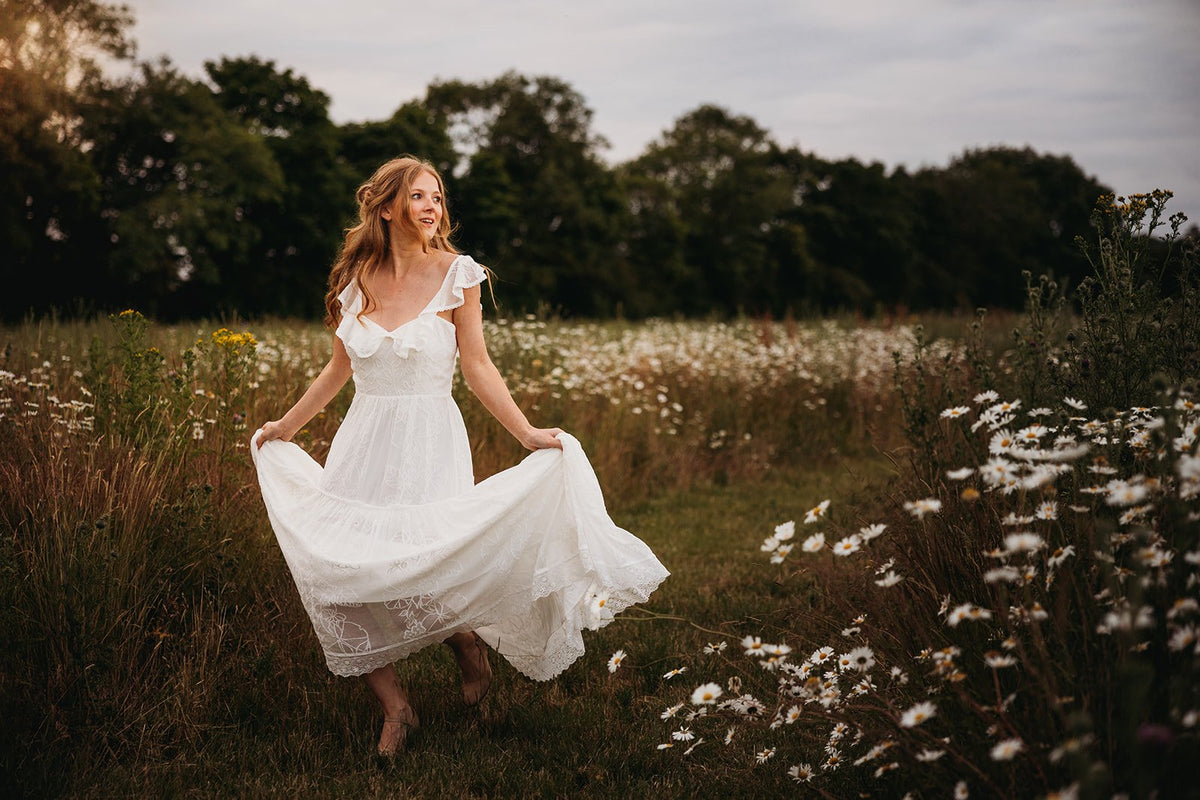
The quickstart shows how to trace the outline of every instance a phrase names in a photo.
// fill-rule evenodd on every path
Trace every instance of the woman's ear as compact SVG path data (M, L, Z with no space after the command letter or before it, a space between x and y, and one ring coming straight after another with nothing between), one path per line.
M384 207L381 211L382 218L386 221L391 221L391 212L390 208Z

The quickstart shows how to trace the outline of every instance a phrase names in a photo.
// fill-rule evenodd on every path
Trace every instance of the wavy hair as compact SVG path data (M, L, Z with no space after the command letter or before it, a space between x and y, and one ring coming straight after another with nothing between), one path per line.
M459 252L449 241L452 228L443 180L434 166L426 161L407 154L382 164L370 178L357 189L356 196L359 206L359 223L346 230L344 241L330 273L325 301L326 313L324 322L327 327L336 327L342 307L338 297L353 279L373 274L388 265L391 251L391 233L388 222L381 214L398 196L407 197L415 180L424 172L434 176L442 196L442 215L437 229L426 243L406 207L398 221L400 226L422 241L422 248L426 253L431 249L455 253ZM373 309L374 301L363 280L358 281L364 300L359 317Z

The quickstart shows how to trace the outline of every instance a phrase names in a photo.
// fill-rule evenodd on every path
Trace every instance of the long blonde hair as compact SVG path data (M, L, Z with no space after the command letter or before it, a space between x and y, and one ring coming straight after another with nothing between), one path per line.
M431 249L457 254L458 250L449 241L452 228L443 180L431 163L406 154L381 165L369 179L358 188L356 196L359 206L359 223L346 230L344 241L330 273L325 303L326 308L325 325L332 328L337 326L341 308L338 296L354 278L360 278L358 285L364 300L360 316L373 308L374 300L361 277L373 274L388 264L391 252L391 234L388 221L381 214L399 196L407 197L413 184L421 174L428 173L436 179L442 198L443 213L437 229L427 243L406 209L398 221L400 226L422 241L422 248L426 253Z

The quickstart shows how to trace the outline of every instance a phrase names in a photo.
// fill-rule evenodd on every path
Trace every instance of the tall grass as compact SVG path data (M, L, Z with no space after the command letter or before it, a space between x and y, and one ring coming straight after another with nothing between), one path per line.
M7 786L28 794L105 792L105 775L132 775L155 762L199 758L222 732L244 742L272 740L272 751L319 763L330 751L321 742L358 742L373 725L372 710L357 682L329 680L262 509L246 446L253 426L280 415L297 398L328 356L329 335L314 326L274 322L242 332L191 326L164 328L131 311L89 324L36 322L5 331L0 377L0 568L0 634L9 645L0 655L0 707L6 719L0 765ZM745 480L828 460L833 452L869 452L871 432L887 420L891 350L912 348L910 330L824 325L655 323L639 326L515 320L488 324L494 358L532 419L572 430L588 447L612 508L619 511L667 492ZM458 385L480 478L517 461L522 451ZM352 395L348 389L296 437L316 456L322 458ZM316 717L327 727L312 730L304 720Z
M1033 797L1195 796L1194 764L1200 755L1200 415L1196 387L1197 242L1176 242L1183 215L1172 216L1160 264L1147 259L1169 192L1123 198L1102 198L1096 213L1095 275L1074 295L1064 295L1052 280L1029 281L1029 308L1007 351L986 358L987 347L969 337L962 359L939 356L923 346L896 358L896 396L909 446L895 454L900 476L873 505L837 497L808 509L798 504L763 541L764 602L773 624L742 627L743 635L680 659L695 680L663 695L664 739L687 758L709 758L684 749L698 739L755 738L760 769L775 769L822 796L885 795ZM802 577L815 579L823 591L779 603L773 586Z

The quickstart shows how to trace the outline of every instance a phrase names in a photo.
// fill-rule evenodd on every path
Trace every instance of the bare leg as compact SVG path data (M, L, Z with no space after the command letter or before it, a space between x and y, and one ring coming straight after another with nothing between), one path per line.
M418 726L418 719L410 704L406 693L400 684L394 666L388 665L379 668L363 676L364 680L371 689L383 707L385 718L379 741L378 750L381 755L392 755L402 746L409 730L414 729Z
M477 705L487 693L490 688L492 677L492 671L488 660L486 644L473 632L458 632L444 641L454 652L463 677L463 694L465 703L469 706Z

